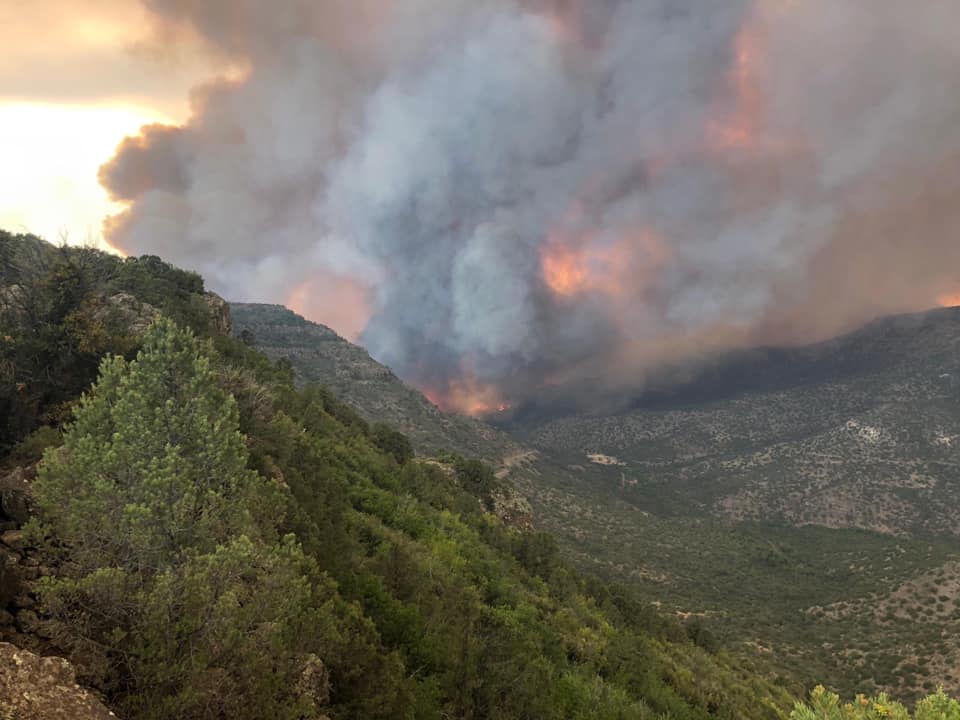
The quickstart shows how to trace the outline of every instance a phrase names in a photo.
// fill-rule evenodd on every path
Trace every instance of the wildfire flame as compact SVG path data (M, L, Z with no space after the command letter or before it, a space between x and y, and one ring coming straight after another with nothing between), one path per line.
M960 291L956 292L944 294L938 297L937 300L938 305L942 307L960 307Z
M454 412L471 416L482 416L505 412L511 408L510 404L503 399L499 390L495 385L479 380L471 370L465 368L460 377L450 380L444 388L426 388L421 392L435 405L445 412Z

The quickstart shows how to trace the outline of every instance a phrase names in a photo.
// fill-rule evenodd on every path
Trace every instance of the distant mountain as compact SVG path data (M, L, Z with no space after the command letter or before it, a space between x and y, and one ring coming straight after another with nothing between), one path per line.
M734 518L869 529L892 534L929 533L960 535L960 518L953 510L960 501L960 307L880 320L850 335L808 347L758 350L731 354L706 367L694 380L648 391L623 412L604 416L521 414L509 428L515 438L596 479L617 487L624 498L652 511L701 512Z
M755 349L719 357L682 382L683 369L666 369L660 380L620 412L589 416L542 401L521 409L503 429L568 474L547 474L527 491L543 524L561 536L578 562L606 576L630 580L660 606L702 615L714 627L722 627L731 646L804 678L827 677L848 692L884 689L902 697L915 697L938 683L960 691L960 612L953 600L960 595L960 342L960 307L881 319L851 334L808 347Z

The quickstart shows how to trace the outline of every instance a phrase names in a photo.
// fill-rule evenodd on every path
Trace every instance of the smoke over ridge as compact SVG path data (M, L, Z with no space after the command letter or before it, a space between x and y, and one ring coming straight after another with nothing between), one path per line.
M760 342L799 342L828 336L881 313L925 308L960 289L960 6L953 0L927 0L922 7L896 0L425 0L142 0L158 23L186 42L198 42L247 69L240 79L214 80L194 90L192 119L183 127L152 126L124 142L100 174L103 185L129 208L106 222L108 240L129 253L155 253L201 272L228 297L282 302L363 342L376 357L450 407L486 412L545 383L588 382L598 392L637 388L650 368L713 350Z

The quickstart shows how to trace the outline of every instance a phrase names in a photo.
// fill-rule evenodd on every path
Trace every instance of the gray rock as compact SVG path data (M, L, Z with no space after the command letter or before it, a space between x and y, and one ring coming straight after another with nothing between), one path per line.
M120 321L129 331L133 335L138 336L143 334L146 330L161 314L158 309L147 303L142 302L132 295L122 292L106 298L106 303L94 314L94 318L104 322L111 318Z
M89 692L76 684L76 674L72 665L65 659L56 657L42 657L7 643L0 643L0 707L12 717L18 720L115 720L115 715Z
M23 524L30 518L32 507L32 496L30 484L26 478L24 468L18 467L0 480L0 510L5 517L18 524Z
M210 314L211 328L215 333L230 336L233 328L232 317L229 304L220 296L212 292L207 292L203 295Z

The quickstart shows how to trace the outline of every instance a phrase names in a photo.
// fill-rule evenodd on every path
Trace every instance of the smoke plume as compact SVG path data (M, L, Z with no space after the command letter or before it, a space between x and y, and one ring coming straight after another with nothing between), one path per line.
M101 172L101 182L129 208L106 222L109 242L130 253L154 253L203 273L213 287L232 298L284 302L362 341L377 358L448 406L483 413L550 383L589 382L596 392L637 388L650 368L720 349L755 343L793 343L823 338L883 313L925 308L960 289L960 6L953 0L871 0L369 0L142 0L158 23L185 42L199 42L246 72L194 89L192 119L183 127L149 127L125 141Z

